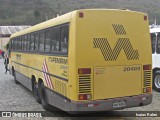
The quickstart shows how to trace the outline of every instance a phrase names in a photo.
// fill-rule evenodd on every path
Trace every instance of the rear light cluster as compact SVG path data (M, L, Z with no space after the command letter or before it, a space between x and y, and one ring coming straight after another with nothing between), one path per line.
M79 94L79 100L89 100L93 97L92 96L91 94Z
M151 65L143 65L143 70L151 70Z
M79 12L79 18L83 18L84 17L84 13L83 12Z
M79 69L78 70L78 74L91 74L91 68L81 68Z
M151 92L151 87L148 87L143 89L143 93L147 93Z
M148 93L152 91L151 84L151 73L152 67L149 63L149 65L143 65L144 77L144 84L143 93Z
M88 100L92 99L92 96L90 92L92 91L89 91L91 85L90 80L90 76L88 80L88 76L87 78L85 77L84 77L85 75L89 76L87 75L91 74L91 68L79 68L78 70L78 74L81 76L83 76L80 80L79 78L79 83L80 87L79 87L82 92L82 89L80 88L84 88L84 89L86 93L82 93L78 95L78 99L81 100ZM87 93L86 91L87 89Z
M144 19L146 22L148 18L145 14Z

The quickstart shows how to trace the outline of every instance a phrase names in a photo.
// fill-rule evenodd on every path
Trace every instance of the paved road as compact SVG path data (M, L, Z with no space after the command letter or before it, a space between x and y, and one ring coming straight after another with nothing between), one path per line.
M16 85L14 82L14 78L9 74L4 74L5 70L4 68L3 61L4 60L0 59L0 111L46 111L42 108L41 104L38 104L35 99L32 93L33 92L31 92L23 86L21 85ZM153 100L152 104L147 106L125 109L125 111L160 111L160 93L153 91ZM65 115L66 117L66 113L61 111L62 114L57 113L53 112L51 112L51 114L57 116L61 116Z

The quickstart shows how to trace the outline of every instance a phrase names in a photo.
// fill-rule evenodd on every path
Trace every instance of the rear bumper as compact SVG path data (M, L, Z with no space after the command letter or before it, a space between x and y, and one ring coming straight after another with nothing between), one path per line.
M152 94L144 94L142 95L135 96L129 97L117 98L113 99L101 100L96 101L82 102L76 102L72 101L71 104L71 111L79 112L83 112L92 111L92 112L97 111L108 111L121 109L133 107L144 106L150 104L151 104L152 100ZM125 106L116 108L113 107L113 103L117 102L120 101L125 101Z

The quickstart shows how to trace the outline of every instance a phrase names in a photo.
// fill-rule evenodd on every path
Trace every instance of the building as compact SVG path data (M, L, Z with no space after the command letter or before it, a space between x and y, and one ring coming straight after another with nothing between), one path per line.
M5 47L9 40L9 38L11 35L12 34L16 32L20 31L29 27L32 27L30 26L0 26L0 48L1 50L5 50Z

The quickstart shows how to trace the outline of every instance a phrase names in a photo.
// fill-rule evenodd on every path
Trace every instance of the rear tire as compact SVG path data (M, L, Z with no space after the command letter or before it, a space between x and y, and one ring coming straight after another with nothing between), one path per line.
M14 70L13 72L15 84L20 84L17 80L16 78L16 74Z
M35 98L38 103L41 103L40 94L40 92L38 91L40 91L38 87L38 84L35 80L34 83L34 87L33 91Z
M43 82L41 83L40 92L40 97L42 105L45 110L49 110L50 109L50 105L48 104L46 90Z
M154 90L158 91L159 93L160 91L160 70L159 72L157 71L156 71L153 76L153 86Z

